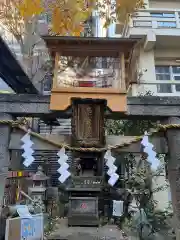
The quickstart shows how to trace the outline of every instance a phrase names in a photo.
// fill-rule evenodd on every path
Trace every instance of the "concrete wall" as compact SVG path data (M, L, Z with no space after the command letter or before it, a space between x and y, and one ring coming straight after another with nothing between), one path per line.
M177 61L177 59L180 59L180 50L178 49L153 49L149 51L145 52L142 44L139 65L139 70L142 71L146 70L147 71L143 73L143 75L139 80L138 84L133 84L131 94L134 96L141 94L145 94L147 91L151 91L154 96L159 95L159 93L157 93L156 79L155 66L157 65L161 65L170 66L168 65L180 66L180 62ZM171 93L171 96L178 96L179 92L175 93ZM166 95L165 93L164 96Z
M180 62L177 62L176 59L180 59L180 50L178 49L156 49L154 52L155 59L155 63L161 65L180 65Z
M133 84L132 89L132 95L135 96L140 94L144 94L148 91L150 90L151 92L156 93L156 86L154 85L146 84L144 83L149 83L153 82L156 78L155 69L154 50L153 50L146 52L145 53L144 48L142 44L140 54L139 68L139 72L141 72L143 73L142 77L139 78L138 84Z
M165 9L165 8L169 9L169 8L173 9L177 9L180 8L180 1L173 0L169 1L163 0L165 1L160 1L156 0L158 1L153 1L149 0L149 7L152 8L160 8Z

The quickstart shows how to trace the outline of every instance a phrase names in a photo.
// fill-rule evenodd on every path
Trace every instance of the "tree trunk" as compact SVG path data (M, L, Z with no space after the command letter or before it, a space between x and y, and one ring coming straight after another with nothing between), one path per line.
M41 81L44 77L46 73L42 67L44 64L44 60L45 62L44 56L39 56L34 54L34 48L35 48L37 44L43 45L44 44L43 40L39 37L37 32L38 24L38 17L36 16L30 20L25 22L24 40L20 44L22 56L22 65L26 73L31 80L35 87L40 91L41 91ZM42 51L42 52L46 54L46 51Z
M33 57L33 52L35 45L37 41L37 37L35 33L37 25L37 17L33 17L32 19L28 21L28 19L25 23L24 41L22 47L21 45L21 50L23 57L23 64L26 70L26 72L30 79L32 79L32 75Z

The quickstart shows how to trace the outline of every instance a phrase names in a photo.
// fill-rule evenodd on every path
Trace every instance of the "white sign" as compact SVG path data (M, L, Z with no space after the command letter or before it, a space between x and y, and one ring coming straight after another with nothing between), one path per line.
M123 204L124 202L123 201L119 201L113 200L113 214L112 215L116 217L119 217L123 215Z
M17 213L18 213L20 218L29 219L27 218L32 218L32 215L31 215L27 206L28 205L19 205L15 206L17 207Z
M33 215L33 218L29 219L22 219L21 222L21 240L27 239L28 240L42 240L43 238L44 233L43 228L43 216L39 215Z

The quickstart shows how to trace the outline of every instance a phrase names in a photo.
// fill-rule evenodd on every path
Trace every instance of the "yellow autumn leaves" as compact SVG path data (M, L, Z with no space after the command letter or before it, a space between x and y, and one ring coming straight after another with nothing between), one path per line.
M116 11L117 17L120 22L122 21L123 22L128 16L129 15L136 11L138 9L143 7L144 5L144 0L116 0Z
M92 10L93 9L89 7L85 7L84 0L79 1L75 0L67 0L65 1L59 1L55 4L52 6L50 6L52 13L52 31L59 34L64 35L69 35L80 36L80 34L83 30L83 22L89 18L91 14Z
M34 15L40 15L44 10L44 8L42 6L42 1L40 0L23 0L21 1L17 1L16 5L19 11L20 15L24 18L29 18L33 16Z
M90 17L92 12L98 5L99 0L13 0L17 2L16 6L22 18L25 19L30 18L35 15L38 15L49 12L51 16L51 29L55 34L64 35L70 35L79 36L83 30L83 25L84 21ZM115 12L117 19L120 23L124 23L127 19L129 15L139 8L143 7L143 0L116 0ZM104 8L105 9L107 5L111 5L111 0L103 0Z
M41 0L19 0L21 1L16 0L18 1L16 5L17 9L18 9L21 16L25 19L31 18L31 17L35 15L39 15L48 12L51 16L51 25L52 29L51 29L54 33L62 35L69 35L80 36L80 35L83 30L83 22L89 18L92 12L93 8L93 4L94 0L89 0L89 4L83 0L44 0L44 2Z

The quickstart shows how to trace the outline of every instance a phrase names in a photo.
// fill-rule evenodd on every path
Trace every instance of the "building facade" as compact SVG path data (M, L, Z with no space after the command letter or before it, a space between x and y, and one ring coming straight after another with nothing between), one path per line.
M164 0L158 0L154 1L150 0L145 0L145 8L141 10L133 16L123 30L123 36L129 38L141 38L141 44L136 48L139 48L139 54L137 63L138 73L138 84L132 84L130 94L135 95L144 94L148 91L155 96L180 96L180 49L179 51L180 43L180 2L175 0L170 1ZM120 34L118 23L115 30L115 36Z
M145 0L145 8L138 11L123 28L123 32L120 25L116 23L116 26L111 26L112 32L112 36L118 37L121 33L123 37L130 38L136 38L140 39L140 42L135 50L136 54L134 59L137 70L137 83L132 83L128 94L131 96L143 95L148 94L156 96L180 96L180 1L174 0L170 1L166 0ZM158 203L157 207L160 209L164 209L169 206L169 201L171 201L171 194L169 189L155 193L154 198ZM161 186L167 182L165 171L162 175L153 179L154 188Z

